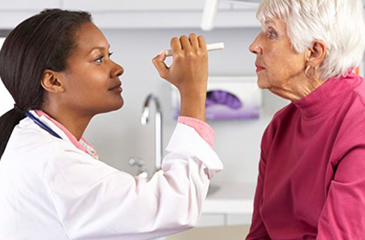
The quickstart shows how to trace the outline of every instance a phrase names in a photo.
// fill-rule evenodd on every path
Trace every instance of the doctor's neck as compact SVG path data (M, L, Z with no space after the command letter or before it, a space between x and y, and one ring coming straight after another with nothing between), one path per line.
M87 116L82 114L81 115L79 111L73 110L69 110L59 107L44 107L42 110L52 118L58 122L68 130L78 141L82 138L83 134L89 123L92 117L93 116Z

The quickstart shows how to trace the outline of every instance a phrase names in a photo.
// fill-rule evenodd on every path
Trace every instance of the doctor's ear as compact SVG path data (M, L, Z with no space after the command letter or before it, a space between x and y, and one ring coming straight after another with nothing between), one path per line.
M317 67L321 65L324 60L325 56L326 58L327 48L327 44L322 40L314 40L311 45L307 50L307 56L306 61L312 63L309 65Z
M62 82L57 77L57 73L51 70L45 70L42 76L41 83L42 86L47 92L52 93L59 93L64 92L64 88Z

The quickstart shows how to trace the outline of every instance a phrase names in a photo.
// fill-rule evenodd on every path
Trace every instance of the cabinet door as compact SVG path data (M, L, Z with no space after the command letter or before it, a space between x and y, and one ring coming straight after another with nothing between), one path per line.
M6 0L0 0L0 10L5 11L27 10L35 10L39 11L44 9L47 8L59 8L61 7L60 0L26 0L28 1L22 0L10 0L12 1Z
M220 226L224 226L225 224L225 214L202 214L197 225L197 227L209 227Z
M227 214L227 218L226 225L247 225L251 224L252 215L250 214Z
M258 3L250 2L251 1L246 2L242 1L236 1L232 2L233 11L234 10L256 10L259 5Z
M205 4L205 0L106 0L102 1L98 0L63 0L63 4L62 7L66 9L80 9L93 12L102 11L166 11L170 10L173 11L202 10ZM221 3L219 8L228 8L228 4Z

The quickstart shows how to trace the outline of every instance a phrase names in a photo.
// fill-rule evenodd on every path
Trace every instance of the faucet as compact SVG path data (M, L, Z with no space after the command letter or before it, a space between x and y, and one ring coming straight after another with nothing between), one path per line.
M129 160L129 164L132 166L137 166L138 168L138 175L136 176L142 177L147 179L149 178L149 174L145 166L145 162L141 159L136 157L131 157Z
M155 121L155 167L157 172L161 169L162 159L162 112L160 103L157 97L156 98L153 94L149 94L145 100L143 108L142 116L141 117L141 123L142 125L146 125L148 123L149 119L149 105L151 101L154 101L156 106Z

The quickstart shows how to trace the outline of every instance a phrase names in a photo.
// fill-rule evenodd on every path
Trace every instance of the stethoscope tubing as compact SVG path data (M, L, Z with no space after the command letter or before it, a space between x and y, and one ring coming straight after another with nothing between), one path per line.
M47 131L49 133L55 137L60 138L58 139L62 139L61 136L60 136L50 128L42 122L32 114L30 112L26 111L25 114L26 116L32 120L33 120L33 122L43 129Z

